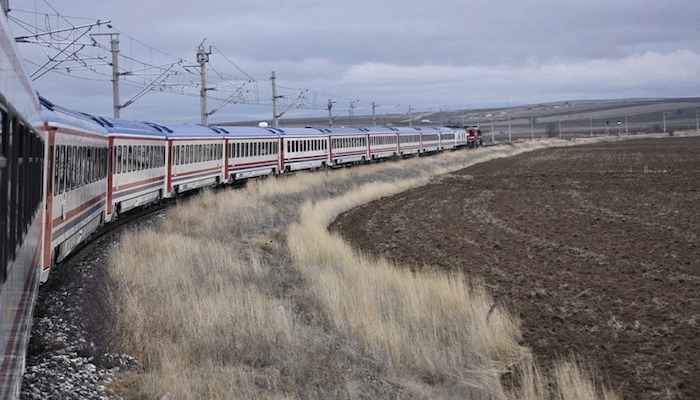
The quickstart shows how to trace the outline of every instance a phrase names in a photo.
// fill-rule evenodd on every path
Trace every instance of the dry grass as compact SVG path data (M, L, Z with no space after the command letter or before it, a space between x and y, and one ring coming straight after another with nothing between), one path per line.
M359 204L424 184L435 176L493 158L505 157L539 148L574 144L570 142L547 140L470 151L450 152L438 156L321 173L300 173L290 177L251 181L245 189L218 193L206 191L195 200L173 207L158 227L126 234L111 255L112 303L117 320L114 332L115 343L141 360L142 369L136 378L128 374L120 386L127 398L211 399L362 398L421 398L526 399L615 398L601 391L588 373L568 361L548 378L539 373L528 350L519 346L518 322L501 307L496 307L483 286L458 275L412 273L381 260L371 260L356 253L339 238L328 234L326 227L336 215ZM503 374L514 376L515 385L504 385Z

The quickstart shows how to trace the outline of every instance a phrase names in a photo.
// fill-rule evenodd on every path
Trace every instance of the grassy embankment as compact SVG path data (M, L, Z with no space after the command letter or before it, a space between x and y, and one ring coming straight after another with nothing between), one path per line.
M460 275L411 273L409 269L359 255L338 237L329 234L325 227L340 213L362 203L424 184L432 177L490 159L508 156L542 147L568 145L572 142L540 141L468 151L452 152L433 157L250 182L244 190L204 193L197 199L172 208L159 227L127 234L111 254L112 302L117 318L114 337L121 348L140 359L143 371L122 375L115 386L130 398L159 398L167 394L172 399L209 398L459 398L484 399L576 399L617 398L595 384L591 374L574 362L563 362L554 372L541 374L529 350L519 345L518 321L502 307L497 307L483 286Z

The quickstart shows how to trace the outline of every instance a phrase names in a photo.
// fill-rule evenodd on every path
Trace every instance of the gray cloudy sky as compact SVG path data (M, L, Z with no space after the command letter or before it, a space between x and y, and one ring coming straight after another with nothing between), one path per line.
M409 106L418 110L460 109L556 101L561 100L700 96L700 0L635 1L629 0L556 1L474 0L343 0L250 0L228 1L133 0L113 1L75 0L49 3L65 17L76 26L98 19L111 21L113 28L95 27L90 34L119 32L122 57L121 71L136 71L122 87L121 103L128 101L153 77L139 77L140 61L163 66L180 57L194 64L197 46L206 37L205 45L213 47L209 66L210 86L216 86L208 105L211 110L232 93L224 84L241 85L246 78L241 70L258 82L242 87L249 92L238 101L257 104L226 105L210 117L210 122L237 120L271 120L270 72L275 70L283 102L291 102L305 89L303 98L284 117L323 115L329 98L336 102L334 113L349 113L349 100L356 100L355 114L370 114L372 101L378 103L377 113L406 112ZM41 76L34 83L39 92L60 104L99 114L112 115L110 70L101 59L84 61L95 71L86 71L63 62L64 69ZM199 122L200 108L195 86L180 89L189 96L151 91L121 111L122 117L167 122ZM27 10L54 13L45 1L14 1L11 17L43 28L68 26L66 21L56 17L35 16ZM19 45L31 73L46 61L51 51L35 45ZM168 78L164 83L199 81L197 68L175 67L180 75ZM108 52L88 46L80 51L86 57L110 57ZM26 28L11 24L16 36L29 34ZM108 48L108 37L95 37ZM53 36L55 43L68 36Z

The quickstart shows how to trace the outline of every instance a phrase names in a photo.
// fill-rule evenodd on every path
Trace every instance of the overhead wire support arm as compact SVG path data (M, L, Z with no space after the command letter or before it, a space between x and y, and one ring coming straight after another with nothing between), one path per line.
M160 76L155 79L144 88L138 93L129 100L122 105L118 107L122 109L127 107L147 93L149 91L166 79L169 75L168 73L172 67L164 71Z
M81 44L81 47L70 54L70 55L59 61L56 61L57 56L61 55L68 47L68 45L55 56L50 58L47 62L40 67L33 73L29 77L34 81L40 78L47 73L54 69L59 65L66 61L71 60L75 60L75 57L79 51L81 51L85 46ZM51 63L56 63L49 68L44 69Z
M37 39L42 36L51 35L59 33L74 31L82 29L88 29L88 31L93 27L111 23L111 21L101 21L99 20L94 23L68 28L39 33L32 35L28 35L15 37L15 41L18 43L30 43L29 40L31 38ZM86 31L81 37L87 32Z

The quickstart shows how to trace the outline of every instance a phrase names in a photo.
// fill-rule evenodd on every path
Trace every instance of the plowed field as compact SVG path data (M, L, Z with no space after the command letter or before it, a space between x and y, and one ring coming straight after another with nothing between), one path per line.
M441 177L429 185L369 203L340 216L331 226L356 247L415 269L427 268L464 271L470 278L483 280L500 303L521 318L524 340L546 369L556 358L577 354L594 366L605 383L627 399L700 398L700 137L645 139L543 150L481 164Z

